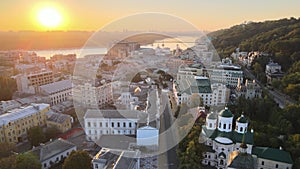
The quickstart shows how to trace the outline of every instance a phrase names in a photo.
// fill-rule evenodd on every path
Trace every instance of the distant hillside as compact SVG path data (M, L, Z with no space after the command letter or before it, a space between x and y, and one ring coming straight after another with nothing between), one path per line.
M268 21L256 23L243 24L231 27L231 28L210 33L209 35L215 48L216 48L220 56L225 57L229 56L236 48L240 48L240 51L263 51L271 54L271 59L278 63L282 66L282 70L287 74L280 80L275 80L272 85L277 89L287 94L300 103L300 19L291 18L289 19L283 19L272 21ZM265 67L269 60L267 57L262 57L254 60L251 67L258 78L261 82L265 82L266 80L264 72Z
M93 32L77 31L69 31L67 32L61 31L41 32L29 31L22 31L18 32L0 32L0 50L14 50L21 49L25 50L42 49L40 50L46 49L69 48L75 48L82 47L85 43L88 38L93 34Z
M235 49L239 47L241 51L257 51L257 50L271 53L275 55L275 53L284 55L288 57L293 55L290 61L300 57L300 19L292 18L288 19L282 19L273 21L257 22L250 23L246 24L237 25L232 27L228 29L221 30L207 34L212 38L212 42L215 48L218 50L220 55L225 57L232 53Z

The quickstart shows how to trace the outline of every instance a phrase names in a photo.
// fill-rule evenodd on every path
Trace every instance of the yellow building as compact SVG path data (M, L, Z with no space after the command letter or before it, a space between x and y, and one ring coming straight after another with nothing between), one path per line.
M21 142L25 139L27 138L27 130L32 127L37 126L42 126L46 125L46 112L50 111L50 106L51 105L42 103L43 104L31 104L30 106L22 107L8 111L9 112L1 115L0 116L0 142L5 142L16 143Z
M47 113L47 117L46 124L47 122L47 127L56 127L59 131L63 133L71 129L72 127L73 118L69 115L59 113L55 113L50 111L50 112Z

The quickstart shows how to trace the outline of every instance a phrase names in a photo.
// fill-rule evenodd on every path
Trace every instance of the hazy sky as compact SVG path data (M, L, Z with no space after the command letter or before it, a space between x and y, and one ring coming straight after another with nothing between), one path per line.
M19 0L4 0L0 2L0 30L4 31L13 30L35 30L44 31L50 29L43 26L37 20L37 11L45 7L51 6L60 12L62 16L62 23L57 27L50 30L97 30L115 20L132 14L146 12L160 12L180 17L193 24L199 29L211 31L223 28L227 28L236 24L239 24L245 21L259 21L270 20L288 17L300 17L300 12L299 8L300 4L300 0L204 0L117 0L104 1L100 0L67 0L61 1ZM141 21L142 24L145 20Z

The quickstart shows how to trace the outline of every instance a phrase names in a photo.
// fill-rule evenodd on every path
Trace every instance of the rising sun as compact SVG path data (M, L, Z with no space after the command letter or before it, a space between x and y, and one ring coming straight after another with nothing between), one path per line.
M62 16L57 9L50 7L46 7L39 10L37 16L39 23L43 26L47 28L55 28L59 26L61 24L62 20Z

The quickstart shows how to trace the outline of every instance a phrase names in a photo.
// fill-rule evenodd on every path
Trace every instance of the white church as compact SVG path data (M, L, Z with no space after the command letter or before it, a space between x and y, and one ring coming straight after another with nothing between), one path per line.
M229 109L226 107L218 113L213 112L207 115L206 120L206 124L202 126L202 131L199 138L199 142L205 144L207 147L207 151L203 153L204 157L202 161L203 165L214 167L218 169L278 169L292 169L293 162L291 157L289 153L281 149L282 148L277 149L266 147L253 147L254 143L254 134L253 129L249 131L248 126L249 121L243 114L237 118L235 124L235 129L234 127L233 120L234 116Z

